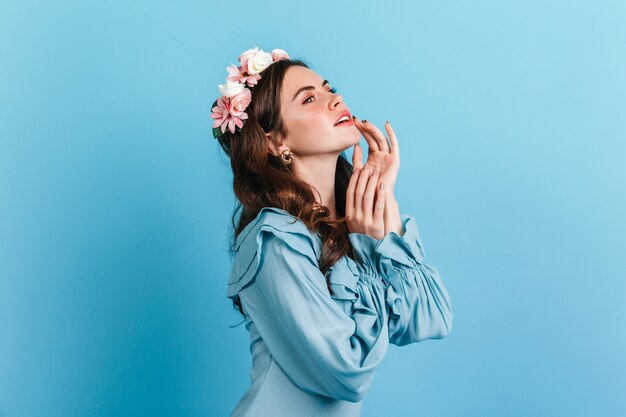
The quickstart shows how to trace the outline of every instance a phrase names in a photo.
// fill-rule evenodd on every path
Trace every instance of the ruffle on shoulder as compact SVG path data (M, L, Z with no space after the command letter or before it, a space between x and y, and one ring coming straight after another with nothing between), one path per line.
M318 261L321 251L319 243L303 221L285 210L274 207L264 207L259 212L257 216L241 231L236 240L234 249L236 250L228 281L227 297L232 299L237 298L240 291L252 282L260 264L263 235L267 233L271 233L279 238L292 248L308 258L314 265L318 265Z
M258 213L257 217L244 228L237 238L235 245L235 254L228 281L227 296L232 299L237 298L240 291L252 283L261 264L263 240L270 233L282 240L285 244L305 257L307 261L319 268L319 260L321 253L321 238L307 227L305 223L287 211L276 207L265 207ZM360 297L359 279L364 279L355 262L345 255L338 260L327 271L325 275L320 274L320 279L328 279L332 290L331 299L352 303ZM377 281L382 278L376 276ZM326 286L325 282L320 284Z

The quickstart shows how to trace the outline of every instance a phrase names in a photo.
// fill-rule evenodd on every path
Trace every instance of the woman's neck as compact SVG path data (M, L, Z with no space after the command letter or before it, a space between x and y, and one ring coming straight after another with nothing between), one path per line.
M296 163L294 160L294 170L298 176L313 187L316 200L318 203L328 208L330 212L330 220L336 220L337 216L335 196L335 180L337 161L338 155L329 155L323 158L319 155L308 157L300 157Z

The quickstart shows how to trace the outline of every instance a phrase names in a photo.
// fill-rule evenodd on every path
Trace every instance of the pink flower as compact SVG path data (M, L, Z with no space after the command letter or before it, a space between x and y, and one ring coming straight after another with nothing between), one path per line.
M244 77L241 79L246 81L244 82L250 87L254 87L258 82L258 80L262 77L258 74L250 74L246 73L246 77Z
M211 116L214 120L213 128L220 127L223 134L227 128L231 133L235 133L235 125L241 129L243 126L243 120L247 119L248 115L242 110L242 104L249 103L249 98L247 98L247 94L251 94L249 90L245 89L241 93L230 98L220 97L217 100L217 105L213 107ZM235 105L233 105L233 101L235 101Z
M230 103L232 111L237 112L243 112L247 108L251 101L251 91L245 87L242 92L230 98Z
M271 55L273 59L274 62L284 59L290 59L290 58L287 52L281 49L274 49L271 53Z
M232 64L226 68L229 74L226 78L229 81L244 83L241 79L242 78L241 67L238 67Z
M274 56L267 53L257 47L253 47L243 52L238 59L241 65L235 69L234 65L227 69L230 75L227 79L235 80L247 85L249 87L254 87L260 78L259 72L267 66L275 61ZM254 69L258 67L259 71L250 71L250 63ZM287 53L281 50L278 50L280 56ZM268 58L270 62L267 62Z
M252 87L256 85L261 77L259 74L249 74L245 68L241 66L237 67L234 64L226 68L229 74L226 78L226 80L239 82L250 87Z
M255 47L242 53L239 57L240 66L232 64L227 67L228 74L225 85L218 85L221 96L217 99L212 108L211 118L213 119L214 138L219 135L217 128L221 129L222 135L227 129L234 134L237 126L240 130L248 116L244 111L249 105L251 101L251 92L249 88L256 86L261 78L260 73L273 63L277 61L290 58L287 52L281 49L274 49L271 54Z

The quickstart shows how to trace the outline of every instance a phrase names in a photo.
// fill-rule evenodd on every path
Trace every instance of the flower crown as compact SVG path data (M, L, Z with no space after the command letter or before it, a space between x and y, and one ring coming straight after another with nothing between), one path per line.
M242 53L239 57L240 66L231 65L226 68L229 74L224 85L220 84L218 86L221 96L212 104L213 133L214 139L222 136L227 129L232 133L241 130L248 116L244 111L251 102L251 88L255 86L261 77L259 73L273 63L283 59L290 59L289 55L283 49L274 49L271 54L255 47Z

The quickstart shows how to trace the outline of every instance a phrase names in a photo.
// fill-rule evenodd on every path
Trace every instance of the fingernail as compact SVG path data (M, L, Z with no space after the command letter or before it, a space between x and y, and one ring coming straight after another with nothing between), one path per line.
M384 183L382 182L381 181L379 188L382 190L384 187Z
M362 123L367 123L367 121L368 120L364 119L363 118Z
M354 114L352 117L353 120L357 118L356 117Z

